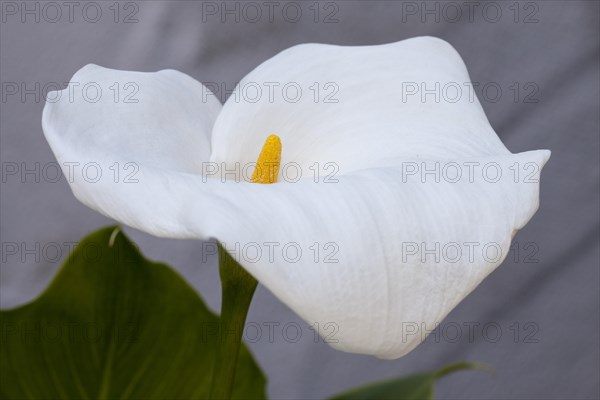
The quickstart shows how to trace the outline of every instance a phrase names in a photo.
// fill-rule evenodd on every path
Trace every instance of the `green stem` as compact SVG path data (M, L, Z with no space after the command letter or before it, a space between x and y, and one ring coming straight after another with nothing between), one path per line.
M255 290L258 282L240 266L218 242L219 267L222 289L222 302L219 335L219 345L217 351L217 356L213 373L210 395L210 399L217 400L230 399L232 394L245 320Z

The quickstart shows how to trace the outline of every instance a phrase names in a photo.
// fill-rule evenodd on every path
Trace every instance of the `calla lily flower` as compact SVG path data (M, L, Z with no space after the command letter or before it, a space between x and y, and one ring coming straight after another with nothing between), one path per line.
M447 42L428 36L383 45L352 47L317 44L298 45L281 52L249 73L223 105L203 84L184 74L170 69L153 73L120 71L89 64L76 73L65 91L49 93L43 115L43 131L77 198L91 208L122 223L160 237L206 239L215 238L230 250L252 243L263 247L264 254L235 258L252 275L307 322L328 328L320 332L335 349L393 359L408 353L507 256L512 237L530 220L539 205L539 174L551 152L542 150L513 154L506 149L490 125L476 96L467 92L468 72L459 54ZM257 184L239 171L255 162L268 135L280 137L281 161L277 184ZM122 88L129 82L137 85L136 102L118 101L113 90L115 83ZM262 96L243 99L243 92L253 85L264 88ZM291 92L283 99L280 90L290 83L303 91L301 96ZM90 82L103 89L102 97L81 90ZM309 87L324 89L329 82L329 101ZM131 183L125 182L126 166L136 173ZM332 177L322 170L326 162L337 173ZM86 175L75 170L91 165ZM316 164L323 172L315 177ZM464 91L456 97L459 85Z

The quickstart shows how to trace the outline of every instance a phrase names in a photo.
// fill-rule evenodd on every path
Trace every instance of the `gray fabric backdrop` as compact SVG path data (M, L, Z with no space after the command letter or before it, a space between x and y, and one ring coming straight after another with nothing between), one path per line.
M37 98L49 83L66 83L76 70L90 62L113 68L152 71L167 68L178 69L201 81L223 83L229 88L255 66L289 46L307 41L351 45L386 43L424 34L438 36L452 43L463 56L474 82L503 89L498 100L492 88L478 95L491 122L505 144L513 152L544 148L554 152L542 175L541 206L533 220L516 236L517 251L443 322L440 338L433 336L407 356L393 362L338 352L321 343L313 343L313 331L266 290L259 286L248 320L254 322L301 323L303 336L296 344L284 339L279 329L272 344L265 329L262 338L250 346L269 377L269 394L274 398L318 398L373 380L428 369L464 359L489 363L497 369L495 376L466 372L444 380L438 386L439 398L513 399L518 398L599 398L599 64L599 7L597 1L466 2L337 1L316 4L320 14L315 18L315 2L275 3L271 22L267 4L259 0L251 6L237 2L147 1L120 3L116 23L113 2L76 3L71 17L68 6L58 2L61 13L47 3L28 2L29 14L21 2L3 2L0 30L2 98L1 109L1 154L3 173L1 196L1 241L31 248L40 244L38 254L2 254L0 297L2 309L32 300L47 284L60 264L48 243L57 244L66 254L69 242L112 222L76 202L65 181L51 182L50 171L42 168L54 159L39 127L44 100ZM167 262L183 274L216 311L220 301L216 259L200 264L201 245L197 242L164 240L127 230L149 257ZM16 162L19 169L40 167L42 177L6 175ZM239 11L224 17L212 14L225 8ZM131 12L136 22L123 22ZM468 323L478 323L470 336Z

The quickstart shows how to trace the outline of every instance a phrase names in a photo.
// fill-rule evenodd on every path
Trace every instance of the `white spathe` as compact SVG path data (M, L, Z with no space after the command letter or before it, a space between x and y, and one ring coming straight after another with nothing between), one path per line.
M477 99L466 89L470 79L462 59L448 43L432 37L420 37L386 45L353 47L313 44L297 45L271 58L247 75L224 106L200 83L181 73L170 70L148 73L120 71L89 65L74 74L69 89L49 94L43 117L43 129L50 146L67 174L70 163L100 166L104 175L97 179L91 167L86 175L75 173L70 184L75 196L86 205L118 221L159 237L217 239L229 249L258 244L263 255L237 253L238 262L311 325L318 322L321 332L336 349L391 359L404 355L423 341L425 331L433 328L505 258L513 235L528 222L538 208L540 170L551 155L546 149L511 155L493 131ZM220 172L255 162L265 138L272 133L279 135L283 144L282 173L287 164L300 166L303 176L298 182L280 175L280 184L263 185L219 179L219 175L202 176L203 167L217 163ZM315 184L313 163L337 165L336 182L325 182L322 174ZM129 82L139 89L128 101L108 88L117 83L121 89ZM103 89L102 96L82 92L81 88L91 82ZM259 99L249 93L253 86L264 89ZM437 87L441 92L422 96L422 90ZM438 167L442 178L422 171ZM464 90L457 98L450 89L459 86ZM292 86L302 88L301 96L294 95ZM122 174L115 180L114 163ZM457 164L463 175L455 181ZM289 92L283 98L282 91L287 84ZM321 91L315 99L315 83Z

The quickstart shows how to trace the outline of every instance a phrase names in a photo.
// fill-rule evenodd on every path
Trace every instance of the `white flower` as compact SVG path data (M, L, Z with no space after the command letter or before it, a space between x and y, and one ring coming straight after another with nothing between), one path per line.
M229 250L236 250L239 263L310 324L318 323L321 332L335 349L397 359L421 343L424 331L433 328L501 262L508 252L512 236L527 223L538 208L539 172L551 153L546 150L512 154L501 143L468 85L470 79L462 59L447 42L427 36L384 45L353 47L313 44L298 45L282 52L247 74L224 106L200 83L177 71L167 70L151 73L120 71L89 65L76 72L67 90L50 93L43 113L43 130L78 199L88 206L127 225L158 236L176 238L219 239ZM266 137L273 133L280 136L283 148L279 184L263 185L219 179L237 167L237 179L248 180L242 169L254 162ZM303 178L294 183L299 166Z

